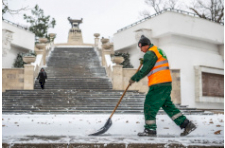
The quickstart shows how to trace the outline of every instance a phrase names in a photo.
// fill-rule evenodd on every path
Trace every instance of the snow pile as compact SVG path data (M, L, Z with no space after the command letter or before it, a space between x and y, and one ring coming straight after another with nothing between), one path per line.
M157 137L138 137L136 133L144 131L144 116L139 114L131 115L126 114L124 115L115 114L112 119L113 124L109 130L104 135L98 136L87 136L90 134L98 130L103 127L110 115L102 114L97 114L65 115L60 114L58 115L2 115L2 131L3 143L18 143L22 142L24 143L49 142L53 140L56 143L66 142L71 143L134 143L168 143L175 142L187 145L193 144L198 145L209 145L214 144L223 145L224 133L224 115L190 115L186 117L197 125L197 129L189 135L185 137L181 137L179 136L182 131L167 115L157 115ZM55 139L47 138L48 137L56 137Z

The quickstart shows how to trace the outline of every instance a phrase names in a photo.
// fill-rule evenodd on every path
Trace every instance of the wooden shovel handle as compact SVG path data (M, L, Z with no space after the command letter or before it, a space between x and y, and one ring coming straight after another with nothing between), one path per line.
M123 93L123 94L117 104L112 113L110 117L111 118L115 112L123 98L126 92L130 86L130 82L127 87ZM139 71L143 64L140 64L139 68L137 69L136 73Z

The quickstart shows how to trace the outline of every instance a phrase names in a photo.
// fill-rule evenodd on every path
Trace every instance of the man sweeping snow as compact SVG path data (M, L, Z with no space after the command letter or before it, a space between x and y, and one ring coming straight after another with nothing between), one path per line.
M186 136L192 131L196 129L196 126L183 115L180 110L176 108L172 101L170 96L172 88L172 80L170 72L169 65L167 58L164 52L156 46L153 45L149 39L142 35L140 41L139 39L138 46L140 47L141 51L145 53L143 61L143 66L140 71L138 71L135 75L131 77L130 82L129 80L130 85L136 81L137 82L146 76L148 77L149 83L148 81L149 90L146 96L144 106L145 124L145 128L144 132L138 134L138 136L156 136L156 117L157 113L161 107L180 128L185 130L180 136Z

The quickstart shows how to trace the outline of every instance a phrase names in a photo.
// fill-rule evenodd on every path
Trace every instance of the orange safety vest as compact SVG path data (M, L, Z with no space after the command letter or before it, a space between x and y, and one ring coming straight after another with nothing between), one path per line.
M152 69L147 76L148 76L148 81L149 79L148 86L150 86L156 84L164 83L168 82L172 82L172 78L170 73L169 64L166 58L163 57L159 52L157 48L157 46L154 46L150 48L149 51L153 51L156 55L158 59L156 62L156 63Z

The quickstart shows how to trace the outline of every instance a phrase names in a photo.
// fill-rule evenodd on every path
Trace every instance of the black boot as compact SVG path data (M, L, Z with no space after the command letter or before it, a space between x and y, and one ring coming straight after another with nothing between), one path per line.
M155 137L156 135L156 130L145 129L144 132L140 133L138 133L138 136L150 136Z
M194 124L190 121L186 119L185 120L181 125L181 126L179 127L184 128L183 134L182 132L180 135L181 136L185 136L189 134L197 128L195 125L196 124Z

